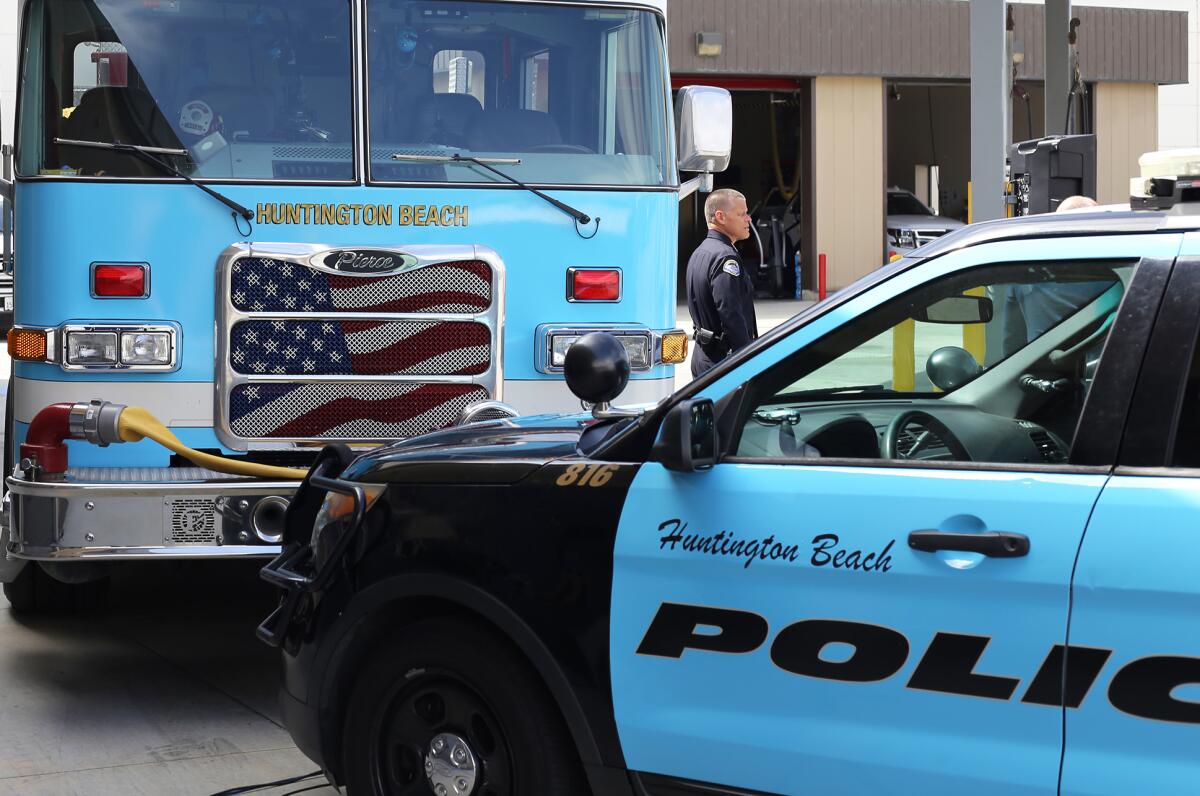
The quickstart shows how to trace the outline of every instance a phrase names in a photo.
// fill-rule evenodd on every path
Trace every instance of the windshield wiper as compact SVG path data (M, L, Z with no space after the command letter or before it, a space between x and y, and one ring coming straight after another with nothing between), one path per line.
M521 160L517 158L478 158L457 153L445 155L412 155L401 153L391 154L391 159L399 161L453 163L471 163L477 165L518 186L536 195L575 219L577 223L587 225L593 220L590 216L538 190L495 168L490 164L505 165L521 165Z
M105 142L54 138L55 144L100 149L131 154L195 186L227 206L236 214L249 221L253 219L253 212L240 204L188 176L166 162L154 157L154 154L185 156L190 155L189 150L136 145L119 142Z

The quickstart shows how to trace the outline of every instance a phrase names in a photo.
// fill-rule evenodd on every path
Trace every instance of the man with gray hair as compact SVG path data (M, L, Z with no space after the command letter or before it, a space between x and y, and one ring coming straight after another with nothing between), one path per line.
M692 376L696 378L733 352L747 345L758 336L753 301L753 285L751 277L744 268L732 243L749 238L751 221L745 197L738 191L726 188L713 191L706 200L704 210L709 231L705 239L690 257L686 275L687 302L694 329L693 337L696 342L691 361Z

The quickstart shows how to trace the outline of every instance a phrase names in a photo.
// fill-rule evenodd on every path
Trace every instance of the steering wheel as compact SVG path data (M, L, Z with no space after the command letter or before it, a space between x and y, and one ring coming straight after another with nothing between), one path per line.
M524 151L532 153L555 153L578 154L594 154L594 151L584 146L566 143L556 143L554 144L543 144L526 147Z
M957 461L971 461L970 457L965 447L943 422L928 412L917 409L911 409L899 413L891 421L885 431L881 444L881 454L883 458L911 460L931 441L931 437L941 441ZM902 432L908 427L915 424L924 430L917 436L912 448L903 455L899 454L899 442Z

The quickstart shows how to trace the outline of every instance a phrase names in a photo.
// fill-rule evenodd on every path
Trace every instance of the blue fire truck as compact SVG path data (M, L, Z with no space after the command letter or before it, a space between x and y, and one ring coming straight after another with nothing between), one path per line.
M665 0L611 3L446 0L22 0L18 111L8 203L20 242L6 427L6 506L0 580L18 610L102 577L114 560L268 555L276 553L288 497L319 446L336 441L364 447L473 419L579 409L561 377L566 348L587 331L606 330L624 343L635 371L625 399L652 402L668 395L688 340L674 325L677 202L727 165L731 125L728 93L707 87L685 87L673 106L665 50ZM96 447L106 429L126 445ZM699 173L681 185L680 170Z

